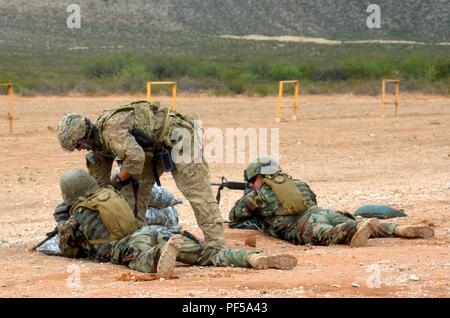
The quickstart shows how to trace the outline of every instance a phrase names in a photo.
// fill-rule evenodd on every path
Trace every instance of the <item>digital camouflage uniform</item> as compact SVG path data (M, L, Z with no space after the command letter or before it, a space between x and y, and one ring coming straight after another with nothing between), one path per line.
M101 244L89 244L89 240L103 240L108 238L110 233L105 227L99 214L87 208L78 208L67 221L60 222L58 226L60 237L60 249L64 256L70 257L87 258L99 262L111 262L115 264L125 265L134 270L146 273L155 273L161 249L173 234L168 228L156 225L146 226L121 239ZM191 238L185 237L177 260L186 264L202 266L225 266L250 267L246 259L248 255L258 253L251 250L211 248Z
M193 118L187 117L172 111L161 109L147 102L139 102L126 105L123 110L117 111L105 110L100 116L96 123L100 144L93 152L95 160L89 164L89 172L96 179L100 186L109 185L114 159L120 162L122 171L132 175L139 184L138 196L136 200L132 183L122 187L121 193L133 210L137 201L137 218L140 226L146 225L145 216L149 201L151 190L155 182L155 176L153 170L153 159L156 153L164 147L170 150L175 144L171 139L175 130L181 128L189 130L193 141L195 132ZM209 173L207 163L201 158L194 158L194 151L192 151L192 161L188 163L174 163L173 177L177 186L190 203L193 209L197 223L202 231L206 242L209 246L224 247L225 243L223 228L223 219L209 182ZM133 128L140 128L156 141L155 147L144 150L137 142L135 138L130 132ZM157 171L158 175L162 175L163 169L159 159ZM142 112L135 111L135 106L145 110L146 116L143 120ZM64 133L64 126L61 130L60 137Z
M230 212L229 216L231 228L235 222L239 222L256 217L259 217L263 226L262 230L266 233L274 237L289 241L294 244L312 244L319 245L348 244L357 230L357 224L363 222L356 220L350 213L335 211L317 206L316 195L304 181L293 181L303 196L307 204L307 210L303 214L288 216L273 216L273 212L281 209L279 202L271 188L264 184L261 189L248 191L242 198L238 200ZM380 225L376 232L376 237L386 237L395 236L394 231L398 224L386 223Z

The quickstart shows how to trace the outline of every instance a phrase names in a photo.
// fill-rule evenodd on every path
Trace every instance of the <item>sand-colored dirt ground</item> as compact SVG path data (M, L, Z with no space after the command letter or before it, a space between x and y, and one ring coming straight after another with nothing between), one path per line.
M132 97L99 97L95 98L73 97L16 98L15 133L10 135L7 129L5 99L0 97L0 180L2 187L0 194L0 297L225 297L450 297L450 98L416 95L402 95L399 117L395 118L390 110L385 118L380 117L378 97L340 96L307 96L302 98L300 118L296 123L289 120L276 124L274 118L276 98L240 98L180 97L178 109L183 112L195 112L202 118L204 127L233 128L280 128L280 163L287 172L310 183L322 206L353 211L362 204L379 203L405 209L409 217L393 220L399 223L428 224L434 227L436 237L429 240L373 239L367 247L355 249L345 246L322 247L314 246L295 246L252 231L225 229L229 247L244 247L244 239L257 235L257 245L269 253L288 252L298 257L299 267L291 271L220 268L178 267L176 273L180 279L148 282L125 282L117 280L120 275L131 271L124 267L42 255L28 250L54 227L53 210L60 200L58 178L67 168L84 167L84 152L66 153L60 149L55 132L60 116L67 111L81 111L95 119L103 108L139 99ZM211 181L217 182L222 175L236 181L241 180L244 163L238 164L210 164ZM187 201L179 209L181 225L195 234L201 235ZM79 265L81 270L81 289L69 288L67 282L71 264ZM224 191L221 204L222 215L227 219L230 208L240 192ZM181 196L170 176L163 176L162 183L176 194ZM375 276L379 269L381 286L374 288ZM287 108L284 117L289 118Z

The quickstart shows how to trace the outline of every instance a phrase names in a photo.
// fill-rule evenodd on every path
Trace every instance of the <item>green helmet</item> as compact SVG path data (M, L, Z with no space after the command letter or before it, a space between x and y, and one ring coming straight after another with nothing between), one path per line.
M82 169L72 169L67 171L66 171L60 179L60 185L62 196L64 203L70 206L74 204L78 201L80 197L84 197L86 193L100 189L95 179L86 171Z
M85 136L87 132L86 118L83 114L77 113L65 113L58 126L58 139L63 149L67 151L74 151L77 145L77 142Z
M269 157L261 157L249 164L249 166L245 169L244 174L244 178L247 182L253 178L258 175L271 175L281 171L281 167L279 165L276 161Z

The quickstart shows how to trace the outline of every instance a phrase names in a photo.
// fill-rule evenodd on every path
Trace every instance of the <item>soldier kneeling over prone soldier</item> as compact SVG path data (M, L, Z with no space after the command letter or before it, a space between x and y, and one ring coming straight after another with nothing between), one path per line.
M187 233L183 235L172 233L166 226L152 225L138 229L137 222L129 205L112 187L100 188L94 178L82 169L74 169L66 172L60 179L61 190L64 203L55 210L55 218L58 223L58 232L60 236L59 246L64 256L70 257L87 258L100 262L110 262L127 266L131 269L146 273L153 273L166 274L172 272L177 261L190 265L223 267L224 266L247 267L258 269L272 268L285 269L293 269L297 264L297 259L291 255L267 256L258 252L247 250L210 247Z

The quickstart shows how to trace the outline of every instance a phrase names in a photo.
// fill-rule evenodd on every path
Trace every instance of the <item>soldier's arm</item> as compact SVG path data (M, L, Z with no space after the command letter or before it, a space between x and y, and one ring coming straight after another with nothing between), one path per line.
M122 171L131 175L141 175L144 169L145 155L144 151L141 146L137 143L135 137L131 133L134 123L134 114L129 112L123 113L119 113L111 117L106 123L102 135L106 146L117 159L123 161L122 166Z
M96 180L100 187L105 187L110 183L112 164L113 166L114 157L110 157L102 155L103 154L93 152L89 152L86 156L86 164L89 172L92 177Z
M64 256L73 258L78 257L82 254L82 244L85 240L83 233L79 229L79 224L73 215L68 220L59 222L57 227L59 236L60 236L59 247L61 251Z
M307 201L311 201L315 204L317 204L317 197L310 187L306 182L300 180L296 180L298 181L295 181L296 185L298 188L302 193L304 197Z
M236 202L235 206L232 208L229 214L229 219L231 222L242 221L259 215L266 205L265 201L260 192L255 190L249 192Z

